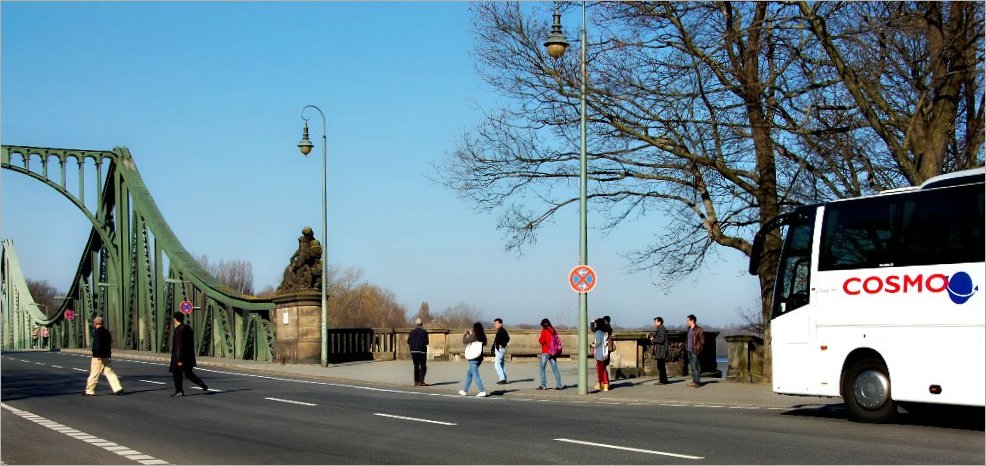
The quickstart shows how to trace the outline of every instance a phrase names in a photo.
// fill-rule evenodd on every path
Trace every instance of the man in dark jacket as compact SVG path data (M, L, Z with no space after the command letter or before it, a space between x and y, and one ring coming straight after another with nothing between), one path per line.
M428 332L422 328L423 323L420 317L415 319L415 327L409 334L407 341L411 355L412 360L415 386L429 386L425 381L425 377L427 369L427 347L429 344Z
M704 346L704 332L702 328L697 325L697 319L695 315L691 314L687 316L686 322L689 329L686 342L686 347L689 363L689 371L692 377L692 381L687 386L697 388L701 386L700 379L701 366L699 356Z
M192 382L200 386L208 394L208 386L192 371L196 364L195 355L193 330L183 323L185 316L182 312L174 312L174 327L171 359L169 369L173 376L175 391L171 396L184 396L182 375L186 377Z
M84 393L87 397L95 395L95 388L98 382L100 375L105 375L111 386L114 395L120 395L124 392L122 386L117 376L111 367L111 355L112 337L110 333L103 325L103 318L97 315L93 320L94 331L93 338L91 366L90 373Z
M497 384L507 384L507 378L505 368L505 350L510 338L508 333L504 327L502 319L496 318L494 321L494 325L497 330L492 347L494 359L494 367L499 379Z
M663 385L668 384L666 365L666 361L668 354L668 335L667 330L663 324L664 322L662 317L659 316L654 318L655 333L650 336L653 350L653 355L655 359L657 368L659 375L659 381L654 384L658 385Z

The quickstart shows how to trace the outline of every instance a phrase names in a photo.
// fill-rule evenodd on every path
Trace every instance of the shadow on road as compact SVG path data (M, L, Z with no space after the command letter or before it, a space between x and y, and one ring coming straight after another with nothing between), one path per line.
M932 427L976 431L984 431L984 425L986 421L984 409L972 407L932 406L921 406L920 410L916 408L911 412L901 412L891 421L886 424ZM849 409L843 402L826 405L799 405L788 411L783 412L782 415L802 417L808 417L849 420Z
M5 375L0 378L0 384L3 388L2 393L2 398L4 402L31 398L39 398L69 395L81 397L85 389L85 383L87 376L78 376L43 374L14 377ZM103 380L101 386L97 385L97 390L101 388L105 389L109 385ZM38 387L45 387L39 391Z

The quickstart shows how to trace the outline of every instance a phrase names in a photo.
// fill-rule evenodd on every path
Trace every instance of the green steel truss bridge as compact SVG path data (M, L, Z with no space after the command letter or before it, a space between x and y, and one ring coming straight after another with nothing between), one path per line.
M2 168L28 176L56 190L77 207L92 225L67 297L58 309L46 310L32 301L11 241L4 240L2 272L2 349L30 348L32 330L42 326L50 327L51 347L84 348L90 345L91 320L96 315L103 315L117 348L157 352L170 352L171 315L183 300L191 301L196 309L189 315L200 355L236 359L273 360L275 343L274 327L269 318L274 307L273 300L243 294L225 287L201 267L181 244L162 216L141 177L128 149L120 147L107 151L13 146L2 145ZM102 188L86 194L86 185ZM78 180L67 180L67 167L72 179L77 172Z

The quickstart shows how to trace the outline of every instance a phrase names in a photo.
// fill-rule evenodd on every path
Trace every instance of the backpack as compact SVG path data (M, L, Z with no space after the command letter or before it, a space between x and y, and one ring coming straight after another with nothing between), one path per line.
M562 354L563 348L561 340L557 333L552 333L549 343L548 350L549 355L556 357Z

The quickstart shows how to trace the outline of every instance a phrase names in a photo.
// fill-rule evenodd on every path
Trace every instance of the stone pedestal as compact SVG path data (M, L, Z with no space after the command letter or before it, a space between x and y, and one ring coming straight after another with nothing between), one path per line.
M276 337L276 348L275 361L282 363L321 363L321 300L319 291L282 294L274 297L275 309L271 317L275 325Z
M729 360L726 378L730 381L749 383L764 383L763 373L764 359L764 341L761 337L746 335L726 336L729 355Z

